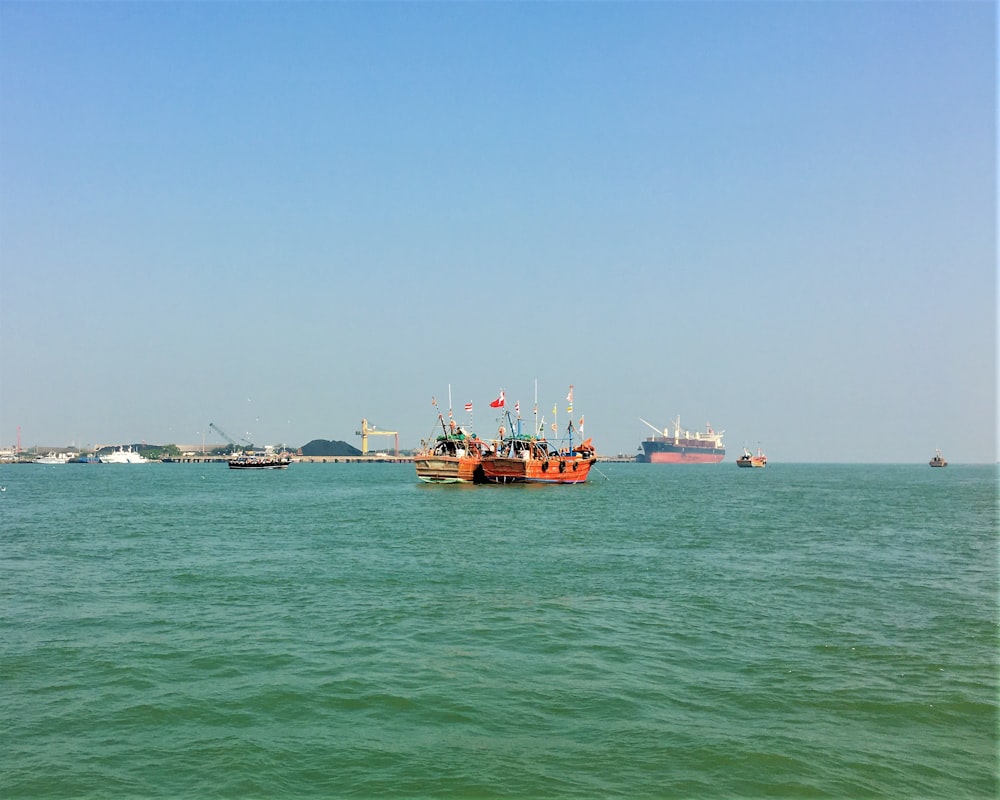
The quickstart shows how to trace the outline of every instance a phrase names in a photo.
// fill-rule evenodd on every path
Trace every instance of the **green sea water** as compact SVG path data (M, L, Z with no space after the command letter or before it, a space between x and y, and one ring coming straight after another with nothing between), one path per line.
M996 797L998 793L998 478L995 466L770 465L764 470L738 470L731 461L717 466L602 464L579 486L431 486L418 484L411 465L296 464L286 471L242 472L196 464L0 466L0 767L0 798L237 797L483 798Z

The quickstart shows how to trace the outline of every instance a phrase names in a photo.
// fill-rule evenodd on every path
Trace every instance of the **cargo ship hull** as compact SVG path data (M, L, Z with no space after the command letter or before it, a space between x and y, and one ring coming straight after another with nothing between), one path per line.
M644 452L636 456L636 461L643 463L718 463L724 460L725 450L714 449L709 450L688 448L670 445L661 445L655 442L643 442Z
M673 431L669 428L660 429L643 419L639 419L658 434L642 441L635 460L641 463L689 464L694 463L719 463L723 461L726 453L722 431L716 431L708 424L704 432L693 432L681 429L679 415L673 422Z

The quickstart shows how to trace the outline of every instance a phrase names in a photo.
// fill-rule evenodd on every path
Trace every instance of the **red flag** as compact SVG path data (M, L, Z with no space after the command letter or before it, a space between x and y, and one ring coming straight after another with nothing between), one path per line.
M471 413L473 410L473 402L469 402L465 404L465 411Z
M520 409L519 402L518 400L515 404L515 413L518 414L520 413Z
M503 390L501 390L499 397L495 400L490 403L490 407L496 408L505 407L505 394Z

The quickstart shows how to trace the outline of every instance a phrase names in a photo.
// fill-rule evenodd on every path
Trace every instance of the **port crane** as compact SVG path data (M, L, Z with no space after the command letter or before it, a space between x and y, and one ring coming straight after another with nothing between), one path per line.
M222 438L226 440L235 451L242 450L243 448L240 444L213 422L209 422L209 427L219 434ZM253 443L244 438L240 440L251 447L253 447Z
M374 425L369 425L367 419L362 420L361 430L356 431L356 435L361 436L362 451L362 455L368 455L368 437L378 435L391 435L395 437L395 449L394 453L397 458L399 454L398 437L398 431L393 431L377 430Z

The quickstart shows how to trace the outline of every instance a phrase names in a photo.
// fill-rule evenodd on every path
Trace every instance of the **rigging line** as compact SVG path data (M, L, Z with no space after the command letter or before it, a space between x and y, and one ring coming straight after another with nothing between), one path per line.
M437 426L437 422L436 420L429 435L428 442L428 447L432 444L434 440ZM443 423L443 419L440 413L438 419Z

